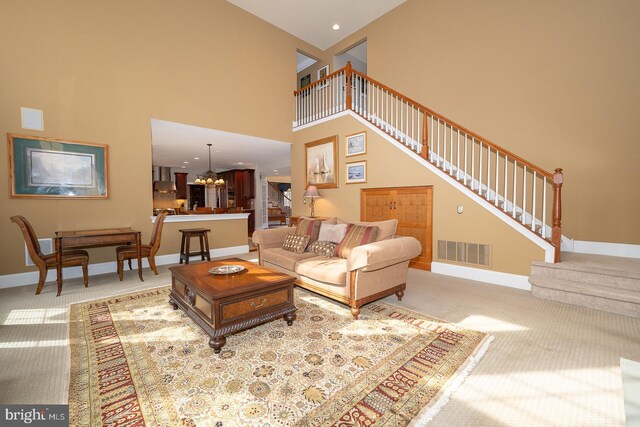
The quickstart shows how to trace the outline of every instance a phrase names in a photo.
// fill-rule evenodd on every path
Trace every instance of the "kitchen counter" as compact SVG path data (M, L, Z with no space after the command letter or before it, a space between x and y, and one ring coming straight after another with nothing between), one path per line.
M234 220L241 219L248 219L251 212L245 212L238 213L214 214L188 214L170 215L165 218L165 223L178 223L185 222L208 221ZM150 216L151 223L155 223L157 217L155 216Z

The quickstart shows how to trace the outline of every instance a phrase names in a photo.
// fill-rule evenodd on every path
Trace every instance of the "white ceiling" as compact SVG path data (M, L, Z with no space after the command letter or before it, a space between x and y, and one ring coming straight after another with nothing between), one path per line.
M330 47L406 1L406 0L264 0L226 0L229 2L299 38L323 50ZM340 29L336 31L332 29L334 24L339 24Z
M208 169L208 148L207 143L212 143L211 152L212 170L217 171L231 169L254 168L272 174L274 169L281 175L288 175L290 171L290 152L291 144L284 142L205 128L161 120L151 119L153 166L169 166L175 171L182 168L203 172Z

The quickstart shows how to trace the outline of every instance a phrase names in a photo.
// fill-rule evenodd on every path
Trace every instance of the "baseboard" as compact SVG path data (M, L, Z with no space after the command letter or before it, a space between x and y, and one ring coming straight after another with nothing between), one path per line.
M563 239L562 251L588 254L634 258L640 258L640 245L603 242L583 241L567 239L565 242Z
M432 262L431 271L433 273L441 274L456 277L504 286L525 290L531 290L531 285L528 280L528 276L514 274L481 269L445 263L436 262Z
M3 275L0 276L0 289L35 284L38 282L39 273L36 271L29 272ZM249 253L249 245L241 245L239 246L211 249L209 255L213 258L225 257L240 254ZM117 270L116 262L110 262L98 263L89 265L89 275L92 276L109 273L115 273ZM156 256L156 265L178 264L179 260L179 253ZM82 277L82 271L81 267L64 268L64 278L75 278ZM46 281L48 282L56 280L56 271L53 269L48 271ZM149 267L148 260L142 259L144 269Z

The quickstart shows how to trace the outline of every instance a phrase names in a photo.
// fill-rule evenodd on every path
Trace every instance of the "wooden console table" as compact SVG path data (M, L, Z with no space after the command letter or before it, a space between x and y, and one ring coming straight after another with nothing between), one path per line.
M57 231L55 234L55 248L57 268L57 285L58 289L57 296L60 295L62 288L62 255L63 249L76 248L84 248L110 246L125 244L135 244L137 248L138 274L141 281L143 281L142 273L141 252L141 232L128 228L118 228L72 231Z

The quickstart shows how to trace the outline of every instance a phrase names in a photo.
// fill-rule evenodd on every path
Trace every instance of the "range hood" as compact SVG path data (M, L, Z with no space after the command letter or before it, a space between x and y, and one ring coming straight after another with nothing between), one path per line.
M171 181L171 171L170 167L158 167L158 174L159 180L153 182L153 186L154 192L161 193L176 193L176 188L175 183Z

